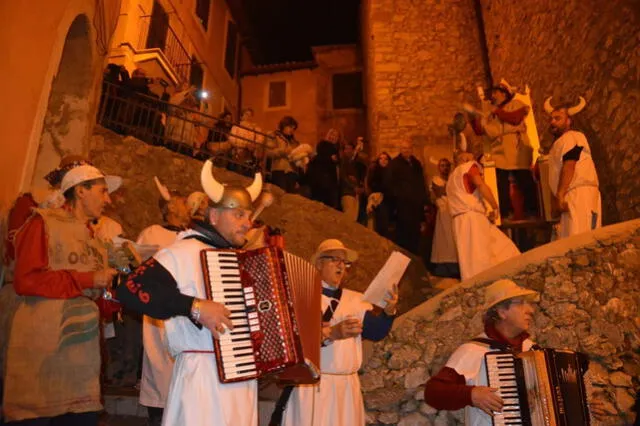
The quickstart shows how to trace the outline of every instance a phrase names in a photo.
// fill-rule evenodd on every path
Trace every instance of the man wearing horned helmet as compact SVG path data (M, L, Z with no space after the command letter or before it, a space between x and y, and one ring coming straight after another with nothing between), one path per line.
M587 103L581 96L579 103L574 106L563 104L552 107L550 96L544 103L545 111L551 115L551 122L550 129L555 138L549 153L549 180L550 188L556 199L561 216L558 233L558 239L599 228L601 224L601 200L598 177L592 157L590 147L584 134L572 129L573 116L582 110Z
M160 251L138 268L125 285L118 288L117 297L125 306L157 319L166 319L165 326L168 348L175 361L173 373L163 419L163 425L257 425L257 381L253 380L222 384L219 380L213 342L226 328L233 329L229 310L222 304L207 300L199 252L208 248L239 248L245 243L245 235L250 228L253 203L258 197L262 189L262 177L257 173L250 187L224 186L216 181L212 174L212 162L208 160L201 171L201 185L212 202L205 215L205 221L193 220L191 228L179 234L174 244Z

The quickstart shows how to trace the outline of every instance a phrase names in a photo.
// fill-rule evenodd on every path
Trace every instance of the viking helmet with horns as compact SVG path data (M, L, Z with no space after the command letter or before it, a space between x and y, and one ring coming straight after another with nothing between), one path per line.
M586 105L585 99L580 95L578 104L574 105L575 106L566 107L568 116L573 116L583 110ZM544 106L545 111L550 114L558 108L553 107L551 103L552 97L548 97L545 101ZM562 105L557 107L563 108L566 106Z
M262 190L262 177L260 173L256 173L252 184L248 187L226 186L218 182L214 177L212 173L212 162L207 159L201 171L201 184L204 191L212 201L214 208L240 208L249 210L253 210L253 203L258 197Z

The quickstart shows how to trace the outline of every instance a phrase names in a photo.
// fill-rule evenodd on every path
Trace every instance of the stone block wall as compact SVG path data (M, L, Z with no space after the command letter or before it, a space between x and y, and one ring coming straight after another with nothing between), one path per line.
M538 130L550 143L548 131L549 118L542 110L545 97L552 94L557 102L562 97L573 102L580 94L588 100L588 107L576 117L577 127L585 132L592 148L601 183L601 190L603 197L604 221L608 223L640 217L640 171L636 165L640 157L637 140L640 135L640 111L637 106L640 100L640 8L636 0L598 1L569 0L562 2L543 0L514 2L507 0L481 0L492 72L495 81L504 77L512 84L522 87L527 83L531 88Z
M436 374L457 346L481 332L485 287L497 279L505 277L512 278L521 285L539 291L541 296L532 333L533 339L543 347L576 350L586 353L591 359L589 371L595 388L610 415L600 425L631 425L635 415L631 409L640 385L640 219L604 228L594 232L573 237L535 249L510 262L504 263L443 292L396 320L391 336L373 347L373 353L362 370L361 380L369 423L379 425L387 424L410 425L463 425L463 410L455 412L438 411L424 403L424 385L430 376Z
M475 94L476 85L486 83L478 27L473 0L368 0L362 2L363 52L365 67L367 118L374 152L389 151L393 154L398 152L397 145L401 138L409 136L416 143L417 152L423 152L423 147L448 141L447 126L466 96Z

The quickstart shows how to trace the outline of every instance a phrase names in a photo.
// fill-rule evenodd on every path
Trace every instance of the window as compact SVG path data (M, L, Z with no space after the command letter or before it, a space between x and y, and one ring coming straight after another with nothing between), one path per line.
M231 21L227 21L227 26L226 45L224 63L227 71L231 78L235 78L236 67L237 45L237 41L238 37L236 24Z
M194 86L199 89L202 89L203 85L204 72L201 63L198 62L196 57L193 55L190 71L189 82L191 86Z
M166 44L167 36L169 28L169 16L161 5L157 1L154 2L147 35L146 48L158 48L164 51Z
M287 106L287 86L286 81L274 81L269 83L268 98L268 108L278 108Z
M332 80L333 92L333 109L363 108L362 83L362 72L353 72L349 73L334 74Z
M196 0L196 14L199 19L201 24L206 31L208 28L209 14L210 4L211 0Z

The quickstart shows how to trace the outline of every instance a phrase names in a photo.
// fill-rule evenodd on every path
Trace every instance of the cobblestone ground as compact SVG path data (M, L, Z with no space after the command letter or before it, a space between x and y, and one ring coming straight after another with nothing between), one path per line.
M133 416L120 416L104 414L100 420L99 426L147 426L146 418Z

